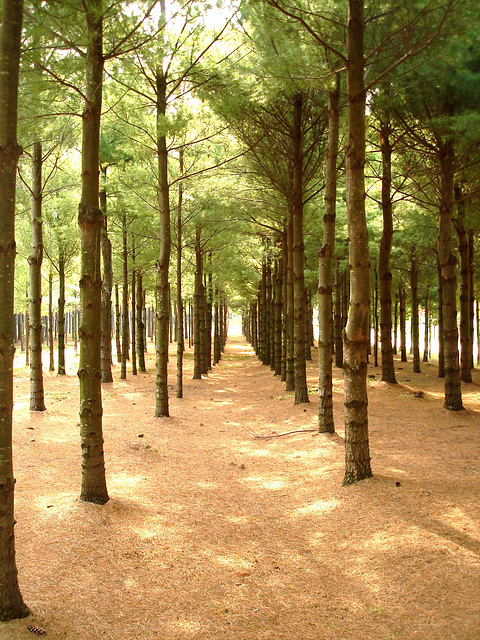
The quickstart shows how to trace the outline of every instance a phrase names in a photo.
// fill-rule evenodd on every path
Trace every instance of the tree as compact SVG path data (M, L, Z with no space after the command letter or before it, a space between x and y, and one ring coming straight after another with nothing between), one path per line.
M19 68L23 2L19 0L3 0L0 36L0 188L2 195L2 204L0 208L0 448L2 452L0 459L0 577L0 621L28 617L29 611L23 600L18 583L15 555L14 520L14 483L12 449L13 373L13 333L15 248L15 199L17 163L22 151L17 141L17 111Z

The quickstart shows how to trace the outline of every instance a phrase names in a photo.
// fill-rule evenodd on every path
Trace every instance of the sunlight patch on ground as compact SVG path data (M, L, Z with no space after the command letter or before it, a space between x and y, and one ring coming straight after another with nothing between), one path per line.
M199 488L204 489L215 489L218 487L217 483L206 481L202 482L198 482L197 485Z
M110 475L108 480L110 485L117 485L123 489L126 488L133 488L138 487L146 479L142 476L134 476L125 472L118 472Z
M239 524L244 525L248 524L248 518L244 516L233 516L229 515L231 516L225 516L225 520L233 524Z
M302 517L312 515L316 515L328 512L334 509L339 505L340 501L334 498L324 500L318 500L310 504L298 508L293 512L292 518Z
M259 486L260 484L262 488L274 491L286 488L287 484L284 480L276 479L267 479L262 476L250 476L244 479L245 484L246 483Z

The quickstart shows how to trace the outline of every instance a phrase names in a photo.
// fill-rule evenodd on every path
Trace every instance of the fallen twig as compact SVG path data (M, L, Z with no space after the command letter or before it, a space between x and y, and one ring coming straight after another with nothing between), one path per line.
M255 434L254 437L256 439L267 439L276 438L296 433L301 433L314 432L318 430L316 429L303 429L299 430L295 430L278 434L276 433L269 435L259 435Z

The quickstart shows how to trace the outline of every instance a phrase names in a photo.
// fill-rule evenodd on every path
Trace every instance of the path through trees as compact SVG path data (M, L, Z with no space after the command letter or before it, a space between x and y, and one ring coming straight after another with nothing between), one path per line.
M155 639L254 640L261 638L347 640L358 638L421 637L425 640L468 640L478 632L478 559L480 552L479 448L480 370L473 371L474 384L463 387L466 411L457 414L443 409L443 381L437 378L435 365L422 364L422 373L413 375L412 364L395 359L396 385L381 382L381 368L369 365L368 378L371 449L376 475L367 482L342 488L344 467L342 371L334 366L333 392L336 434L297 433L283 437L255 438L317 427L316 397L312 392L318 381L317 349L306 369L311 403L294 405L294 393L286 394L279 378L257 360L243 338L231 336L221 362L202 380L193 380L193 349L185 351L185 398L171 397L171 418L154 418L155 395L154 350L149 342L147 372L121 380L114 364L114 383L104 389L104 429L109 502L102 507L78 501L78 386L74 354L67 356L67 376L45 373L46 413L29 412L29 369L16 368L14 423L17 485L16 497L18 561L22 593L35 616L0 626L0 640L31 638L25 625L33 623L47 630L49 638L151 640ZM176 345L171 345L169 378L174 383Z

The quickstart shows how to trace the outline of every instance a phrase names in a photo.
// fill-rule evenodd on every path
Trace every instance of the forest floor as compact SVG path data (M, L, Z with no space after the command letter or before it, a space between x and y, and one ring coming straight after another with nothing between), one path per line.
M46 413L29 412L29 381L24 356L17 357L14 420L16 491L16 545L20 587L33 616L0 625L0 640L32 639L28 623L43 628L51 640L421 640L479 640L480 631L480 370L474 371L474 383L463 386L465 410L454 414L443 409L443 381L437 378L435 365L422 363L422 374L412 374L412 364L396 362L398 385L380 382L380 368L369 367L369 418L373 478L349 487L341 487L344 469L342 373L335 368L334 395L337 434L315 435L317 365L307 365L311 403L295 406L283 383L258 361L242 337L231 336L223 360L201 381L192 380L192 353L186 352L184 399L175 399L175 358L172 344L170 418L154 419L155 385L153 346L149 344L148 373L119 380L119 367L114 366L115 382L103 387L106 470L110 500L104 507L78 502L80 482L77 361L69 349L67 377L45 373Z

